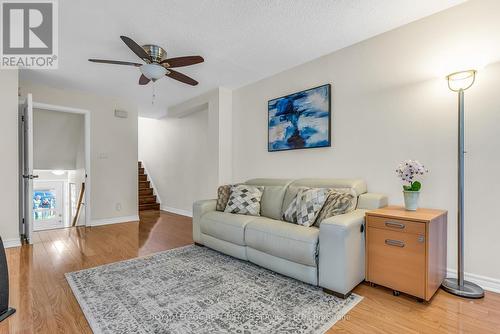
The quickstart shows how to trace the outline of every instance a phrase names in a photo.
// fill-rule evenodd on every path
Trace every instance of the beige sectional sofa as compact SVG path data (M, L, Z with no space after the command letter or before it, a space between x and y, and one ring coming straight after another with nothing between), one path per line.
M195 201L193 208L193 238L196 244L205 246L240 259L249 261L266 268L313 285L317 285L329 292L344 298L348 296L353 288L365 279L365 262L364 217L367 210L379 208L387 205L387 197L381 194L367 193L366 182L358 179L300 179L296 180L276 179L252 179L245 184L263 186L264 190L261 202L261 217L227 213L216 211L216 200ZM297 193L299 187L308 187L349 189L358 196L357 209L346 214L336 216L323 220L319 227L306 227L282 221L282 215Z

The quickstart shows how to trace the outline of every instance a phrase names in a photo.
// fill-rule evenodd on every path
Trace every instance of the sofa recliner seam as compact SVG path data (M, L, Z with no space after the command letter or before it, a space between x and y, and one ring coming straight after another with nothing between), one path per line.
M268 232L264 232L260 230L252 228L246 227L245 226L245 231L248 229L250 229L254 231L271 235L282 239L293 240L299 242L310 244L311 245L320 243L319 242L319 233L318 236L318 240L314 243L309 242L302 240L295 239L293 238L289 238L278 235L274 233ZM246 234L245 232L245 236L246 238Z

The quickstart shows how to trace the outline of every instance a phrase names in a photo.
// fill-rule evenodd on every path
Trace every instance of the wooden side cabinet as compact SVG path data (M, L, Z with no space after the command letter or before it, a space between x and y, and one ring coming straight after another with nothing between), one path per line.
M381 285L393 289L396 294L403 292L423 300L429 301L440 286L446 275L447 227L447 211L431 209L419 209L415 211L406 211L403 207L390 206L372 211L366 212L366 280L371 283Z

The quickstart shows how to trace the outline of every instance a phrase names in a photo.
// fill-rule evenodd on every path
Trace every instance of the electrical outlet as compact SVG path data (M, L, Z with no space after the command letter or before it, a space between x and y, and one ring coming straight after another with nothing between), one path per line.
M122 207L121 203L116 203L115 207L116 209L116 211L121 211Z

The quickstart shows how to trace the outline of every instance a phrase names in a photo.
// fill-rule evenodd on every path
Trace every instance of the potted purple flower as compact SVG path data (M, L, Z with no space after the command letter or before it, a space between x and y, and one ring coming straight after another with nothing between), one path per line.
M419 161L415 160L406 160L401 162L397 168L396 171L397 176L402 180L403 184L403 191L405 206L406 210L413 211L417 210L420 191L422 186L419 180L428 170Z

